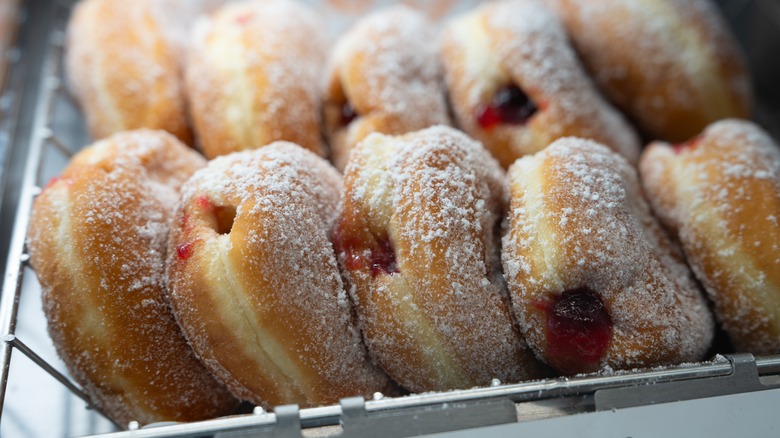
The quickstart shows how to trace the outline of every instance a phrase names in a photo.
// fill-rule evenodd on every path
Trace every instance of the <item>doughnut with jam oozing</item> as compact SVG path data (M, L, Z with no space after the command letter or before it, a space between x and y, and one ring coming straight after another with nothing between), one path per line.
M320 107L321 99L318 86L325 55L324 37L318 17L307 7L289 0L270 1L254 0L226 4L211 15L196 24L186 70L186 89L190 102L194 126L200 147L206 157L211 158L239 150L259 148L277 140L294 142L320 155L325 155L320 132Z
M482 146L454 129L439 126L396 137L375 133L368 136L354 149L345 172L345 196L333 240L351 287L350 291L369 351L378 364L401 385L414 392L463 388L489 384L494 377L506 383L540 376L541 368L526 346L511 315L509 299L501 276L498 227L506 202L506 190L503 170Z
M435 125L450 123L443 91L440 82L440 70L436 57L435 34L432 26L421 13L406 6L395 6L374 13L364 18L339 40L331 58L323 108L325 131L331 150L331 158L337 168L343 170L352 148L369 133L402 134Z
M341 176L325 160L298 146L284 141L255 150L238 152L214 159L185 184L171 234L168 260L169 298L177 318L193 348L205 365L239 397L267 407L289 404L309 407L337 403L340 398L359 395L368 397L377 390L387 394L389 379L369 361L353 318L330 239L341 189Z
M43 288L43 304L49 331L58 353L73 377L84 389L92 403L124 428L133 420L143 424L164 421L196 421L232 413L239 403L200 363L186 341L166 301L164 267L168 229L180 186L195 171L206 164L202 157L163 131L135 131L113 135L77 153L62 175L48 184L34 202L28 238L31 261Z
M641 157L640 170L645 191L656 214L678 237L693 270L714 303L716 315L737 350L760 355L780 353L780 223L780 151L776 143L762 130L751 122L731 119L714 123L692 141L677 145L658 142L651 144Z
M684 141L698 134L710 123L727 117L748 118L751 112L752 92L749 74L738 46L713 2L706 0L650 0L638 1L616 0L592 1L570 0L548 0L558 11L585 66L608 98L653 137L674 142Z
M640 189L635 170L623 159L605 147L589 140L564 137L539 153L518 160L509 170L511 201L508 225L503 241L502 256L504 271L520 326L530 346L538 356L562 374L592 372L606 366L614 368L646 367L702 359L713 337L714 323L706 302L682 258L682 254L651 215Z
M544 6L534 0L516 0L489 3L455 19L447 25L442 39L441 54L449 96L459 126L486 146L505 168L521 156L539 151L556 139L565 136L576 136L594 139L607 145L634 164L638 159L640 145L636 134L619 113L600 96L580 65L556 16Z
M191 143L192 137L186 115L184 90L175 43L169 34L153 0L124 1L120 0L83 0L76 5L68 25L65 63L70 84L84 111L91 136L96 140L121 131L143 128L166 130L186 143Z

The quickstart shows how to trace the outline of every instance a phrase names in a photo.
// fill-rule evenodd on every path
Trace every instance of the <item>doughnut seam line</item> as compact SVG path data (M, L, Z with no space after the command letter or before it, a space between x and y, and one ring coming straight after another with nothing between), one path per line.
M534 222L533 229L537 230L537 236L547 236L543 238L536 237L531 250L534 254L533 258L544 262L544 266L539 266L538 269L545 273L544 282L547 286L547 290L563 288L563 282L559 275L560 271L557 261L561 259L555 246L543 244L547 242L556 242L555 238L549 237L555 235L554 226L550 224L548 215L544 214L545 208L544 203L549 201L543 188L545 180L540 166L535 166L529 169L530 166L521 164L523 178L515 179L515 183L520 190L525 212L525 220ZM533 163L529 158L522 163Z
M467 16L462 19L468 26L452 26L452 33L459 42L459 46L465 49L464 60L465 68L474 72L465 75L469 80L468 86L463 88L472 89L467 99L469 109L479 105L489 92L481 85L486 84L495 85L501 82L502 78L508 76L506 72L502 72L500 63L493 55L488 35L481 20L481 16ZM468 124L472 124L471 114L461 114L462 118L469 120ZM488 77L486 81L470 80L477 77ZM470 33L466 29L471 29Z
M62 203L58 233L59 237L58 244L61 248L54 254L63 254L59 261L68 267L72 286L71 292L67 293L68 299L80 299L90 303L82 306L87 316L78 321L79 333L88 333L90 337L97 339L98 344L111 346L116 345L112 340L116 338L113 324L106 324L107 319L102 317L98 306L93 299L95 294L89 284L84 284L78 279L85 278L84 271L85 265L80 257L76 255L75 240L73 233L74 228L71 224L72 211L69 207L70 203L76 201L72 198L70 190L66 189L67 201ZM87 392L100 405L105 406L106 402L101 395L106 394L135 394L138 387L130 382L119 373L114 372L109 375L97 370L101 380L99 385L95 384L96 377L92 367L85 367L79 364L80 374L86 377L86 382L79 382L86 386ZM129 410L140 409L141 405L130 406L132 400L139 400L134 396L122 396ZM102 356L108 361L112 361L111 347L98 353L98 357ZM105 294L109 291L101 284L97 294ZM72 292L78 292L77 296Z
M247 72L243 64L247 58L253 58L247 55L242 39L237 37L228 39L215 37L215 23L212 21L210 33L203 38L204 51L210 56L201 62L212 65L215 82L220 82L223 77L232 77L231 85L224 89L232 92L226 95L221 103L225 116L224 120L229 125L227 142L228 150L240 150L240 143L251 144L255 143L246 140L252 138L251 127L256 124L250 119L254 108L253 99L254 87L247 76ZM258 138L263 139L260 135Z
M435 372L437 381L454 379L454 382L466 381L465 373L457 365L441 336L431 323L426 315L417 304L414 293L403 293L416 289L411 288L405 277L399 277L398 281L388 282L387 288L393 294L398 305L397 309L405 315L401 318L407 327L415 327L419 330L410 330L410 332L422 333L423 336L414 337L411 341L416 344L415 350L420 352L419 357L427 362L426 368Z
M245 297L249 296L246 289L234 270L228 258L227 236L218 236L219 263L224 273L229 287L224 289L230 297L230 301L237 303L238 312L236 312L251 330L246 330L254 336L256 348L251 351L258 354L252 354L245 350L241 351L257 363L258 355L261 356L260 362L264 365L262 372L266 374L272 374L276 376L284 376L284 378L275 377L270 380L276 383L275 390L281 392L287 390L295 390L296 394L285 394L283 398L292 399L311 399L305 389L308 385L301 385L305 380L288 356L286 350L271 336L263 329L262 325L250 311L256 307L252 302ZM225 317L230 318L229 313ZM250 391L256 393L255 389ZM242 386L247 386L242 382Z

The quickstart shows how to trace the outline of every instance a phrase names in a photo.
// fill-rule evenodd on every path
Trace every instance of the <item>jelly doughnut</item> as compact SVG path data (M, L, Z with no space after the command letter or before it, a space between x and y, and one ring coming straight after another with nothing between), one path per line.
M558 11L583 62L595 81L616 106L622 109L650 135L667 141L682 142L700 133L708 124L727 117L746 118L750 116L752 103L751 81L742 53L715 5L710 0L647 0L643 1L609 0L604 1L548 0Z
M514 0L488 3L454 19L446 26L441 43L441 54L449 96L458 125L469 134L483 143L505 168L521 156L539 151L556 139L565 136L576 136L594 139L607 145L633 163L638 160L640 145L637 135L620 114L601 97L579 63L573 50L569 45L564 29L556 16L539 2L528 0Z
M345 193L334 241L350 285L350 291L369 351L381 367L402 386L415 392L464 388L489 384L494 377L504 382L514 382L540 376L541 368L526 346L511 315L510 304L501 274L498 229L506 202L506 190L503 170L481 145L452 128L438 126L396 137L375 133L365 138L353 151L345 172Z
M323 108L325 131L331 150L331 158L337 168L343 170L352 148L369 133L402 134L435 125L450 123L440 76L440 67L437 61L435 35L432 24L419 12L406 6L394 6L374 13L363 18L338 41L331 58Z
M326 51L323 43L322 26L314 12L296 2L285 0L273 1L253 0L241 2L228 3L195 25L186 70L186 87L199 146L206 157L211 158L239 150L259 148L277 140L293 142L324 156L320 130L320 109L321 99L318 85Z
M731 119L713 123L699 136L688 142L676 145L660 142L652 143L643 154L639 165L644 187L656 215L678 236L691 267L713 301L716 315L737 350L759 355L780 353L780 211L780 152L776 143L760 128L751 122Z
M50 334L60 357L94 404L118 424L125 427L133 420L143 424L162 421L192 421L230 414L239 403L200 363L184 338L166 301L164 267L169 224L180 186L189 175L206 164L202 157L163 131L134 131L115 135L94 144L76 155L62 176L51 181L34 202L28 238L30 259L43 289L43 303Z
M635 170L620 156L593 141L575 138L564 138L556 141L539 153L518 160L509 170L511 200L507 231L503 238L502 261L513 304L523 333L534 352L561 374L571 374L595 371L604 367L619 368L647 367L702 359L714 336L714 323L703 294L697 287L680 251L653 217L642 195Z
M186 114L183 84L175 43L171 38L152 0L82 0L75 6L67 28L66 66L70 85L83 109L91 136L99 139L121 131L143 128L166 130L186 143L191 143L192 138Z
M238 152L214 159L184 185L171 234L168 263L170 302L186 336L205 365L240 398L267 407L295 403L302 407L337 403L340 398L386 391L390 387L388 378L369 361L353 318L330 239L341 189L341 177L335 169L323 159L297 145L285 142L276 142L260 149Z

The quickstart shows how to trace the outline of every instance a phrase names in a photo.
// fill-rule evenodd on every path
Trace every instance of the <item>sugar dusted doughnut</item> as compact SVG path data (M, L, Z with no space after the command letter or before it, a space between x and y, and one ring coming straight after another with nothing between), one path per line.
M601 97L579 63L556 16L540 3L532 0L515 0L488 3L452 20L446 27L442 38L441 53L450 100L459 126L484 144L505 168L519 157L539 151L558 138L569 135L594 139L607 145L634 164L638 158L640 145L636 134L618 112Z
M331 150L331 158L337 168L343 170L350 152L358 142L370 133L402 134L435 125L450 123L443 90L440 81L440 69L436 57L435 32L432 24L419 12L406 6L394 6L374 13L363 18L338 41L331 58L323 108L325 131Z
M201 149L208 159L235 151L262 147L278 139L293 142L324 156L319 127L320 96L318 84L321 78L319 70L324 63L325 53L323 27L314 12L291 0L266 1L253 0L227 4L196 25L186 70L186 85L195 129Z
M369 351L386 372L404 387L415 392L464 388L489 384L494 377L508 383L540 376L540 368L518 332L513 319L500 268L498 227L506 200L504 174L498 164L480 145L454 129L439 126L396 137L376 133L368 136L354 149L345 173L345 194L334 240L351 286L350 291Z
M231 413L238 403L222 385L215 380L199 362L178 327L165 298L164 262L169 223L180 185L197 169L205 164L202 157L162 131L138 131L114 135L78 153L61 177L50 182L34 203L28 237L30 259L42 286L44 307L50 334L60 355L74 379L81 384L93 403L120 425L126 426L132 419L143 424L161 421L195 421Z
M70 84L84 111L92 138L99 139L121 131L141 128L164 129L188 144L193 139L186 118L183 87L176 47L159 16L153 0L82 0L74 8L67 30L66 66Z
M617 368L645 367L702 359L713 337L715 322L680 253L655 220L642 196L635 170L622 158L595 142L574 138L563 138L535 155L520 159L509 170L511 201L507 232L504 236L502 254L505 275L522 332L537 355L563 375L594 371L606 366Z
M759 127L747 121L725 120L710 125L700 136L689 142L675 145L659 142L651 144L641 157L640 170L645 189L655 213L679 238L693 271L704 286L715 305L715 313L737 350L759 355L780 353L780 209L780 152L776 143Z
M369 362L357 328L353 322L347 296L338 269L335 253L329 239L341 190L341 176L324 160L298 146L284 141L257 150L238 152L213 160L185 184L170 239L168 267L171 303L178 320L195 351L210 370L240 398L268 407L295 403L302 407L337 403L340 398L358 395L369 396L374 392L388 390L388 378Z
M751 112L752 92L749 74L737 44L713 2L706 0L647 0L643 1L609 0L604 1L548 0L559 12L568 29L572 41L588 70L609 98L651 135L669 141L685 141L701 132L710 123L726 117L748 118Z

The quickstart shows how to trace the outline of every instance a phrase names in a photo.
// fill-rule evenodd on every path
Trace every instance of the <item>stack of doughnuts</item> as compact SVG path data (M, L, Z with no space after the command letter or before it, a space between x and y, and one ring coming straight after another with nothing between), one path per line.
M717 119L750 117L753 91L743 57L715 8L706 0L675 0L582 2L569 0L497 0L447 20L438 36L436 25L410 6L385 7L358 20L328 48L327 28L314 11L292 0L249 0L221 5L222 0L123 2L119 0L83 0L75 9L69 27L67 70L96 139L119 130L145 127L166 130L198 148L209 158L239 150L261 147L277 140L291 141L328 158L343 171L351 149L372 131L396 135L440 124L452 124L480 140L506 169L518 158L539 151L559 137L574 136L592 139L613 149L635 165L641 148L637 133L627 120L634 122L646 138L679 142L688 140ZM192 17L197 10L210 12L191 27ZM181 10L178 22L171 12Z
M353 25L334 45L327 68L323 26L314 12L291 0L238 2L216 7L220 0L192 3L211 10L182 41L189 24L172 25L177 0L161 3L84 0L75 8L69 31L67 70L95 138L141 126L168 130L122 132L83 150L34 202L28 238L31 260L42 285L50 333L69 370L97 407L118 422L188 421L230 414L240 399L268 408L289 403L307 407L336 403L342 397L445 390L602 370L656 366L705 359L719 322L737 350L766 355L780 351L780 151L764 132L748 121L714 119L748 116L751 99L748 78L739 55L713 9L698 0L606 1L610 8L564 0L511 0L486 3L443 24L440 36L422 14L404 5L375 12ZM632 23L644 40L635 51L628 47L617 23ZM643 151L631 120L647 138L672 139L674 145L656 141ZM663 58L661 47L679 40L680 57ZM175 135L200 149L205 158L175 139ZM641 22L648 10L656 20Z

